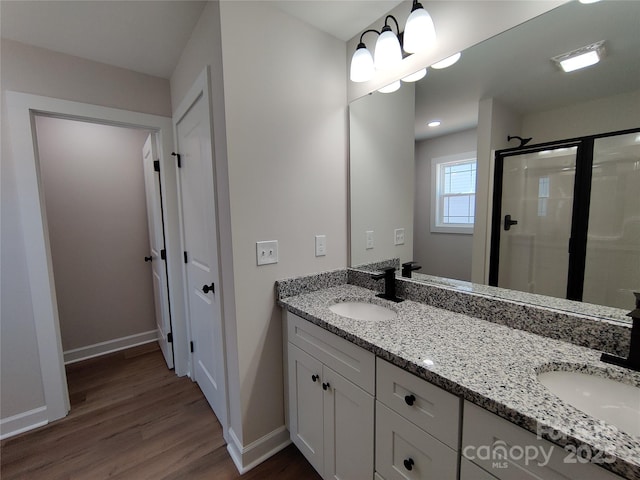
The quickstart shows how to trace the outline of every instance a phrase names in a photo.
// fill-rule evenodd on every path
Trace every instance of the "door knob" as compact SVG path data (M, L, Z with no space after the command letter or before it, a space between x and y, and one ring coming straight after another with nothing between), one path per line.
M322 387L325 391L329 389L330 388L330 384L328 382L326 383L322 383Z
M511 215L505 215L504 222L504 229L505 231L509 231L511 227L511 226L519 224L517 220L512 220Z
M204 285L202 288L202 290L205 294L209 292L209 291L214 292L215 292L214 285L214 283L211 283L211 285Z
M145 262L152 262L153 259L152 256L145 256L144 259Z
M315 382L320 378L319 375L314 375L316 374L312 375L312 381Z

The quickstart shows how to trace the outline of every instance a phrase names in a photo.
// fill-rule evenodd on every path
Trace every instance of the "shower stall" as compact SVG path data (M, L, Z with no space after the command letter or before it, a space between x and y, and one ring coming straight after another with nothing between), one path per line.
M496 152L489 284L505 288L627 309L633 306L633 291L640 291L640 129L553 142Z

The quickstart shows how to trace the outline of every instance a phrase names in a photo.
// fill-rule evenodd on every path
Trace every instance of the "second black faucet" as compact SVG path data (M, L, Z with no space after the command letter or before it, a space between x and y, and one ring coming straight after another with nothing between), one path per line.
M395 267L389 267L382 269L382 273L372 274L371 278L375 280L384 279L385 283L384 291L376 296L378 297L398 303L403 301L403 299L397 297L395 287Z

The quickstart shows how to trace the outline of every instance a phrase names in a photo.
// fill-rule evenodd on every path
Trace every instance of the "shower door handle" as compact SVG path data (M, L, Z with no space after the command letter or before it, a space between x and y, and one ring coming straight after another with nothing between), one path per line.
M509 231L511 227L511 226L519 224L517 220L513 220L511 219L511 215L505 215L504 222L504 229L505 231Z

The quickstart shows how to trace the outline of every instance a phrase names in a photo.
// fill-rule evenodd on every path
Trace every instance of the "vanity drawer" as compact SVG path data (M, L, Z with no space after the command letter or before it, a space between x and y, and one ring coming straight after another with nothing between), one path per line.
M458 446L461 399L454 395L398 367L378 358L377 363L377 375L376 398L395 411L456 451Z
M423 479L455 480L457 476L458 455L455 451L436 439L378 401L376 401L376 446L375 461L377 474L386 480Z
M287 311L288 341L302 349L335 371L351 381L372 395L375 393L375 355L368 351L291 313Z
M473 404L466 400L464 408L462 455L478 465L500 480L526 480L530 479L561 480L571 479L590 480L623 480L619 476L593 463L582 463L562 447L543 439L538 438L535 434Z

